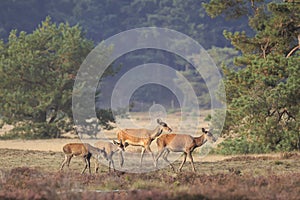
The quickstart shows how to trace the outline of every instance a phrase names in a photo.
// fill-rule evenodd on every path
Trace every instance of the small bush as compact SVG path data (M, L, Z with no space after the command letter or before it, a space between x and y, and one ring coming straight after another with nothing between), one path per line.
M210 113L209 115L206 116L204 120L205 121L211 121L212 117Z
M264 146L264 145L256 141L251 141L244 136L237 138L229 138L223 141L219 146L214 152L217 153L225 155L236 154L240 154L259 153L265 153L269 152L269 151L268 147Z
M56 138L60 137L60 131L56 126L55 124L39 123L25 123L27 124L22 124L17 126L6 134L0 136L0 139L6 140L9 139L15 139L19 138L24 139L43 139Z

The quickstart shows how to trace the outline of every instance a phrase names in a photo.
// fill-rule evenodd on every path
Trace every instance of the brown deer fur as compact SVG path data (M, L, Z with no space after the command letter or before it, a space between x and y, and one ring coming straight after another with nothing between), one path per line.
M154 156L150 148L151 142L159 136L164 131L170 132L173 130L164 122L163 122L159 119L157 119L158 126L153 130L143 129L127 129L121 130L117 132L117 137L120 143L125 147L129 145L136 146L140 146L143 148L141 153L140 164L141 165L142 165L142 161L145 151L148 151L152 156L154 163L155 167L157 165L156 164Z
M105 141L99 141L95 143L94 146L106 152L107 158L109 162L109 171L111 171L111 164L115 172L115 168L113 158L112 158L115 153L119 153L119 161L120 167L122 167L124 161L122 153L124 151L124 147L119 143L116 141L111 142ZM99 164L97 161L95 167L95 171L96 173L98 172Z
M69 143L63 146L63 151L65 155L65 158L60 168L61 171L65 165L66 163L68 167L69 167L71 159L74 156L83 158L84 163L85 161L85 166L81 173L83 174L87 168L88 166L89 170L90 175L91 174L90 163L90 158L93 156L98 156L100 155L105 158L107 157L106 153L102 150L95 147L87 143Z
M184 153L184 157L182 162L178 170L180 172L186 160L187 155L191 161L192 169L195 173L195 169L192 154L195 148L202 146L206 141L212 141L214 142L216 140L212 134L208 131L206 131L203 127L201 132L205 133L198 137L194 137L190 135L184 134L166 134L162 135L158 138L156 142L158 147L158 153L155 160L157 162L161 155L164 153L163 158L164 160L170 164L171 168L175 171L174 166L168 161L167 157L170 151L177 152L182 152Z

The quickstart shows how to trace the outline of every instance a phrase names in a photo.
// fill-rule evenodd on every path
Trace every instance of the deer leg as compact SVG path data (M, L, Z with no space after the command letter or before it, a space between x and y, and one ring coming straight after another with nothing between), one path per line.
M119 151L119 161L120 167L122 167L124 163L123 152L121 151Z
M112 158L113 154L113 153L108 156L109 166L109 172L111 172L111 164L113 167L114 172L115 171L114 162Z
M68 169L71 161L71 157L72 159L73 155L69 155L67 161L67 165Z
M146 149L151 155L153 159L154 165L154 167L156 167L156 163L154 155L151 149L150 150L150 146L147 146Z
M89 154L84 157L85 166L82 172L80 173L83 174L84 173L88 166L89 170L89 174L91 174L90 163L91 154Z
M95 173L98 173L100 162L100 155L97 155L97 158L95 158Z
M61 165L60 169L61 171L64 167L67 162L67 164L68 168L71 160L71 157L73 156L67 155L65 155L65 158L62 164Z
M155 159L156 164L154 165L158 166L157 165L158 160L163 153L164 153L165 149L163 147L160 151L159 149L159 153L158 151L156 158Z
M72 158L73 156L74 155L69 155L67 159L67 164L66 162L68 169L69 171L69 166Z
M88 155L87 159L89 171L89 174L91 174L90 161L91 155L89 153L89 157Z
M168 154L169 156L170 151L167 149L163 155L163 159L168 163L174 172L175 172L175 169L171 162L167 159Z
M97 159L95 162L95 173L98 173L99 165L99 161Z
M180 172L183 166L186 161L187 154L188 153L184 152L184 157L182 162L178 170Z
M88 162L86 157L84 157L83 160L85 162L85 166L81 173L82 175L84 173L88 165Z
M192 155L191 152L188 152L188 156L191 162L193 172L197 172L195 170L195 168Z
M108 161L109 169L109 173L111 170L111 160Z
M113 159L112 158L111 156L110 161L111 166L112 164L113 170L115 173L115 168Z
M62 170L64 166L67 161L67 155L65 155L65 158L61 165L60 170Z
M142 149L140 161L140 166L142 166L142 162L144 154L146 149L143 147Z

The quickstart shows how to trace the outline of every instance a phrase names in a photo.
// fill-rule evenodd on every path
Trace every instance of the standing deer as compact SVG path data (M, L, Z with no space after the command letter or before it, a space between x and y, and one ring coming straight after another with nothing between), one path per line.
M121 130L117 132L117 137L121 144L125 147L129 145L136 146L141 146L142 148L141 156L140 161L140 167L142 164L142 162L144 154L146 150L150 153L151 153L154 163L155 168L156 166L155 158L150 148L151 142L159 136L160 136L163 131L171 132L172 130L167 124L160 119L157 119L158 126L153 130L143 129L127 129Z
M107 157L106 152L91 145L87 143L69 143L63 146L63 151L65 155L65 158L61 166L60 170L62 170L65 164L69 167L71 159L73 156L77 156L83 158L84 163L85 161L85 166L81 173L82 174L84 173L87 167L89 168L89 172L91 175L90 162L90 158L93 156L99 159L99 156L103 156L102 157L107 159Z
M113 143L104 141L99 141L94 144L94 146L106 152L107 158L107 159L109 162L109 173L111 170L111 165L112 165L114 172L115 170L114 161L113 161L112 157L115 153L119 153L119 161L120 167L122 167L124 161L122 153L124 150L124 146L120 143L114 140L113 139ZM99 164L97 161L95 164L95 170L96 174L98 172Z
M182 152L184 153L184 157L182 162L178 170L180 172L183 166L186 161L186 157L188 156L191 162L192 168L195 173L195 169L192 154L195 148L202 146L206 141L215 142L216 140L214 136L213 136L211 132L207 131L203 128L202 127L202 132L205 133L198 137L193 137L189 135L185 134L166 134L162 135L158 138L157 139L158 153L156 157L156 163L162 154L164 153L163 158L171 167L175 172L174 166L168 161L167 157L170 151L177 152Z

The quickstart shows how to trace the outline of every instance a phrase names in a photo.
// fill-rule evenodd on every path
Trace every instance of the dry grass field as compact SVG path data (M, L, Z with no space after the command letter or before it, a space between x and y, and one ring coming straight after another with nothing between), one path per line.
M213 155L201 156L195 151L194 156L197 173L193 173L189 161L184 165L182 172L174 172L168 167L144 173L140 173L118 171L109 173L107 165L102 164L98 173L94 174L94 159L91 163L92 174L80 174L84 164L81 158L73 158L69 169L58 170L64 158L61 148L65 144L71 142L80 142L80 139L54 139L50 140L10 140L0 141L0 199L102 199L218 199L299 199L300 193L300 152L271 154L228 156ZM125 154L125 160L124 167L137 162ZM106 138L113 139L115 135L114 131L104 133ZM145 166L152 164L150 155L146 155ZM176 130L175 122L170 119L166 121ZM140 123L145 124L141 116L134 118ZM177 169L182 159L181 157L174 164ZM155 140L151 146L155 153ZM117 166L118 160L116 155L115 159ZM138 151L137 149L132 148L132 151ZM159 165L164 161L160 160Z
M64 169L62 173L58 170L63 158L63 154L59 152L47 151L25 150L0 149L0 160L1 164L0 177L0 199L251 199L299 199L300 191L300 154L296 153L292 153L268 155L260 155L238 156L223 159L212 156L207 156L207 160L211 157L213 161L196 161L196 173L191 172L190 164L188 163L183 167L183 171L179 173L175 173L168 168L166 168L146 173L134 173L117 171L109 173L107 165L102 165L98 174L92 173L92 175L86 174L81 175L80 172L84 165L81 159L75 158L71 161L70 169ZM179 167L179 160L174 165Z

